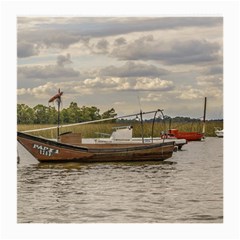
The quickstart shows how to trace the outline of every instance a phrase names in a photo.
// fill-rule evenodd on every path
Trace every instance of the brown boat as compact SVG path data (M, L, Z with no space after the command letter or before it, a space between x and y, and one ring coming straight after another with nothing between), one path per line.
M24 146L38 161L43 162L83 162L87 163L96 162L106 162L139 161L162 161L171 157L175 148L174 141L170 142L162 143L140 143L118 144L114 143L104 144L74 144L64 143L30 135L21 132L17 132L17 138L18 142Z

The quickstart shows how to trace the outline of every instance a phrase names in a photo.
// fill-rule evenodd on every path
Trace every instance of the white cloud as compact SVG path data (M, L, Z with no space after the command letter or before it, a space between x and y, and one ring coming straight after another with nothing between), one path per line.
M163 100L162 94L160 93L150 93L148 94L146 95L148 96L142 97L141 96L140 101L143 102L162 102Z
M223 80L222 76L216 75L210 75L206 76L203 76L197 77L197 82L199 86L212 87L217 87L222 88L223 84Z
M168 91L173 89L174 88L173 83L172 81L162 80L158 78L150 79L152 78L138 78L136 82L136 84L134 88L136 90L153 90L151 91L157 90Z
M146 91L157 91L155 90L168 91L173 89L173 82L159 79L139 78L130 80L126 78L110 78L104 79L99 77L92 79L87 79L83 81L74 81L54 83L55 82L48 82L42 85L32 88L24 88L18 89L18 95L29 94L38 98L45 98L50 96L59 88L63 89L64 92L68 94L74 94L85 95L94 94L98 91L105 91L109 92L116 91L133 91L137 90Z
M204 95L202 91L203 90L188 88L188 89L186 88L185 90L181 92L179 96L177 98L186 100L190 100L202 98L204 97Z

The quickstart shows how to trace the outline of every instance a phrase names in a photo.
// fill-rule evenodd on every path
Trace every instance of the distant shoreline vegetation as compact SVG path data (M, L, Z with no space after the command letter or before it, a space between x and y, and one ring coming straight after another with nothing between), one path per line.
M114 107L100 114L100 109L94 106L88 107L84 106L80 107L75 102L71 102L68 108L61 109L60 122L65 124L81 122L97 120L101 119L110 118L117 116ZM46 106L39 104L32 108L25 104L17 104L17 123L20 124L57 124L57 118L58 112L54 106Z
M18 131L23 131L38 128L53 126L57 124L57 110L51 106L46 106L39 104L32 108L25 104L17 104L17 117ZM60 120L61 125L72 123L84 122L101 119L111 118L117 116L114 108L109 109L102 114L100 114L100 109L94 106L88 107L84 106L80 107L75 102L71 102L68 108L61 109ZM97 137L97 132L112 134L113 127L125 125L133 125L133 137L141 137L141 125L138 119L115 119L114 120L110 120L99 123L82 125L60 129L64 132L70 131L75 132L81 132L84 137ZM171 128L176 128L182 131L193 131L202 132L202 120L188 117L179 117L179 116L172 118L165 115L164 119L157 117L155 122L154 133L154 137L158 137L161 131L165 131ZM218 119L214 120L206 120L206 136L215 136L215 127L223 128L223 119ZM152 119L144 119L144 137L150 137L152 132ZM56 138L56 130L49 130L47 131L32 133L35 135L41 135L45 137Z
M85 106L79 107L76 102L71 102L68 108L61 109L60 120L60 124L65 124L83 122L96 120L116 117L117 115L114 108L112 108L100 114L100 109L94 106L89 107ZM40 104L37 105L32 108L25 104L17 104L17 124L57 124L57 109L53 106L47 106ZM170 117L165 114L164 119L165 122L180 123L186 123L201 122L200 118L180 117L182 116ZM112 122L123 123L136 122L140 120L128 119L115 119L110 121ZM223 119L216 119L212 120L207 120L208 123L212 121L217 122L223 122ZM156 121L157 122L163 121L163 119L157 116ZM153 119L143 119L144 122L152 122Z

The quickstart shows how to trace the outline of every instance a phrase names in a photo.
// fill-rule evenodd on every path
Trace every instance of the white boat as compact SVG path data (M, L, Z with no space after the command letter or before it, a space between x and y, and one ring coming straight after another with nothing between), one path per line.
M224 134L224 130L217 127L215 127L215 133L217 137L222 138L223 138Z
M124 144L129 143L157 143L170 142L174 141L179 150L181 149L183 145L187 144L187 140L185 139L164 139L160 137L156 137L152 138L153 137L136 138L132 137L133 127L131 126L122 126L118 127L113 127L114 131L110 134L102 133L96 133L100 135L100 138L94 138L96 139L90 138L82 138L82 143L109 143L120 143Z

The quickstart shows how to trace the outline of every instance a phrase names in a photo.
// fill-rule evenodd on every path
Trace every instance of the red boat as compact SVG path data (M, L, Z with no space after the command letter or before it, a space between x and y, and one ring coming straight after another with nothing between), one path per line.
M170 138L175 139L173 138L182 139L186 139L188 141L200 141L204 138L204 134L203 133L195 132L181 132L177 130L179 129L170 129L167 134L163 135L162 138L165 138L172 139Z
M196 132L181 132L177 129L173 129L172 130L170 126L167 134L163 134L161 137L161 138L165 138L174 139L174 138L181 139L186 139L188 141L201 141L204 137L205 129L206 111L207 98L205 96L204 103L204 109L203 122L203 126L202 133Z

